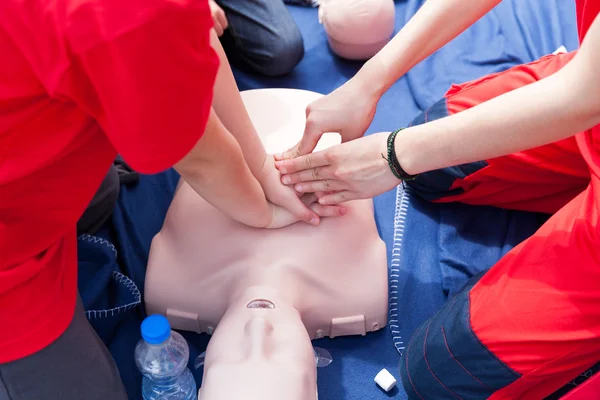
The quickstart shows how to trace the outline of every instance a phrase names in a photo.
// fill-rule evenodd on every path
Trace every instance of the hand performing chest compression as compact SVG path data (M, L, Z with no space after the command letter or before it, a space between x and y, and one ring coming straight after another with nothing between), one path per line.
M313 193L297 193L292 187L282 184L281 179L281 175L275 166L273 155L267 155L264 162L263 166L257 176L257 178L263 189L272 209L272 222L269 228L279 228L307 219L303 215L307 214L306 206L320 217L331 217L340 216L345 214L345 208L336 206L325 206L317 202L317 195ZM312 217L307 222L314 225L319 223L318 218Z

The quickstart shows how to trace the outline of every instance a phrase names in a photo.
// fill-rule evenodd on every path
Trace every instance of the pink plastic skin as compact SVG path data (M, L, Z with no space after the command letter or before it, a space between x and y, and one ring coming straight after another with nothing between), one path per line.
M325 336L362 335L382 328L387 324L388 298L386 249L378 234L373 216L372 200L347 202L347 214L338 218L324 218L318 228L301 222L278 230L253 229L233 221L205 202L185 183L180 183L161 230L152 241L146 280L145 297L147 312L165 314L174 328L212 334L206 354L203 383L199 393L199 400L259 399L264 400L314 400L316 396L316 369L311 340ZM321 95L304 91L280 89L262 89L242 93L249 114L268 152L282 151L296 143L303 133L305 107ZM319 145L321 149L339 141L339 135L326 135Z
M394 0L321 0L319 8L319 18L327 35L332 50L340 57L355 60L365 60L372 57L388 43L394 33L395 25L395 9Z

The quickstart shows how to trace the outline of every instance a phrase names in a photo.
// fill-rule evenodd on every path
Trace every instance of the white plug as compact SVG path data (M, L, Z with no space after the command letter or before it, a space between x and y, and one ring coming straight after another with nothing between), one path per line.
M568 52L565 46L563 45L562 45L551 54L555 55L563 53L567 53Z
M377 374L374 380L377 385L387 392L393 388L396 384L397 382L395 378L384 368Z

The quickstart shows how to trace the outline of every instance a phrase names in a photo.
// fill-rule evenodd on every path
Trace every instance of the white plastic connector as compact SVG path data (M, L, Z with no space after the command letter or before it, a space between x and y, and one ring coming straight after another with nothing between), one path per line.
M388 369L382 369L376 376L374 380L377 385L387 392L393 388L396 384L397 382L395 378L386 370Z
M565 46L563 45L560 46L560 47L555 50L552 54L555 55L559 54L566 53L568 52Z

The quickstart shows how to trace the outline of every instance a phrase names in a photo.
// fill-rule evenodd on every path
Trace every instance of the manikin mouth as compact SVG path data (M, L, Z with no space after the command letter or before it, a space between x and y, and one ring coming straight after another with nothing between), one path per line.
M275 307L274 303L268 300L262 299L251 300L247 305L247 308L268 309L274 309Z

